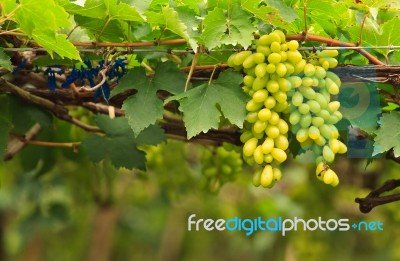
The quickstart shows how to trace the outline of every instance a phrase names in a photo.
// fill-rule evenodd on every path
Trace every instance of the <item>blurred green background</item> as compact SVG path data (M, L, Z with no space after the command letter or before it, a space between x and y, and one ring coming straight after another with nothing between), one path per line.
M326 185L316 179L314 164L304 164L305 160L293 160L282 166L283 178L273 189L255 188L251 183L253 170L245 166L235 180L222 186L218 193L209 191L204 185L202 173L202 155L214 148L205 146L174 141L169 141L156 147L143 148L148 152L148 172L116 170L107 162L96 164L90 163L82 153L75 154L68 150L45 148L49 161L35 161L32 156L36 153L44 154L44 148L29 146L14 159L0 166L0 212L1 260L56 260L60 261L81 260L283 260L400 260L400 231L397 226L400 219L399 202L378 207L366 215L359 212L355 197L365 197L372 188L397 175L398 165L384 159L376 160L366 168L366 160L338 158L333 167L340 177L341 183L336 189ZM290 232L284 237L278 232L256 232L248 238L243 231L187 231L187 219L190 214L197 214L196 218L228 219L237 216L241 218L290 218L296 216L302 218L347 218L351 221L380 221L384 223L384 231L354 231L342 232L304 231Z

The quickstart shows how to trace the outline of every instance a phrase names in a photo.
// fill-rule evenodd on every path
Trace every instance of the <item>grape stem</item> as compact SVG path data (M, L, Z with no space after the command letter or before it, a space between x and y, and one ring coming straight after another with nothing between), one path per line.
M387 181L380 187L375 190L371 191L365 198L357 198L356 197L355 202L359 204L359 208L362 213L368 213L375 207L385 204L397 201L400 201L400 193L384 196L380 196L382 193L394 190L395 189L400 186L400 179L393 179Z
M296 34L292 35L287 35L286 38L288 40L296 40L300 41L300 40L304 41L308 40L311 41L315 41L328 44L329 45L348 47L357 47L358 45L350 43L344 42L334 39L308 34ZM363 49L356 49L357 53L358 52L368 59L372 64L379 65L385 65L384 63L380 61L375 57Z

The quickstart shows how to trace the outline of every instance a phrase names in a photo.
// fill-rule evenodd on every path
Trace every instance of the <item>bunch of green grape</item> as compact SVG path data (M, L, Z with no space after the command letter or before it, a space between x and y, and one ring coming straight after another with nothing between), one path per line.
M207 188L213 192L217 192L223 184L227 182L232 181L236 178L238 174L242 172L243 160L242 162L241 154L235 150L233 146L229 146L228 144L223 144L225 145L212 150L204 150L201 158L202 166L203 164L202 173L204 178L203 187Z
M302 59L299 63L302 68L303 73L299 74L301 80L301 84L290 91L289 96L291 100L289 121L291 125L291 130L304 151L311 150L316 157L316 163L320 166L327 166L326 163L333 163L336 153L347 153L347 148L345 144L339 140L339 132L335 125L342 119L342 115L339 111L340 104L339 101L332 100L339 92L341 81L337 75L326 70L337 66L337 61L335 58L338 54L337 50L326 50L321 52L317 52L316 56L310 58L309 63ZM317 175L324 183L336 186L339 182L337 175L331 170L328 172L334 175ZM321 169L317 168L318 174L321 174Z
M243 81L243 91L251 97L246 106L247 115L242 134L240 138L243 144L243 157L248 164L262 166L253 176L253 182L255 186L271 187L283 176L278 166L287 159L287 151L289 146L288 133L290 129L304 150L312 150L317 156L318 171L317 176L326 183L335 186L339 183L336 175L327 164L333 161L336 153L345 153L348 149L339 139L339 133L335 125L342 117L339 111L340 103L331 99L331 95L337 95L341 84L338 76L326 70L337 66L337 51L326 51L318 52L309 58L307 62L299 51L299 42L292 40L287 42L284 33L278 29L271 33L260 37L255 43L253 51L247 50L231 55L228 60L228 65L245 73Z

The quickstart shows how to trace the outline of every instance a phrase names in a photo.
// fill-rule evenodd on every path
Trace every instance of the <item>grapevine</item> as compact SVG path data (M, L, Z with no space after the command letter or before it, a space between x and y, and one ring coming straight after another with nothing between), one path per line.
M304 151L310 150L315 154L317 165L316 172L317 178L328 184L335 186L339 183L338 175L326 164L333 162L336 153L346 153L347 149L346 145L339 140L339 133L335 125L342 117L339 111L340 103L330 98L338 94L341 83L337 75L326 70L336 67L338 62L335 58L339 53L335 50L329 50L319 51L306 60L298 50L300 44L295 40L287 41L283 32L278 29L269 34L263 35L256 41L253 49L234 53L228 60L228 65L245 73L243 80L243 90L251 99L246 103L247 117L240 139L243 144L243 157L248 164L262 166L253 176L253 182L255 186L271 187L283 177L278 165L286 161L289 144L296 140Z

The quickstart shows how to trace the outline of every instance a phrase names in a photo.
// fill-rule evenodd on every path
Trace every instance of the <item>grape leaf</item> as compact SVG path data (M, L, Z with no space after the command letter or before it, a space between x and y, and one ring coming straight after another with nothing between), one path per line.
M86 0L84 6L77 5L70 2L70 0L62 0L61 2L60 0L60 5L64 7L66 11L73 14L77 14L88 17L94 18L101 19L106 17L106 7L104 1L105 0Z
M253 33L255 29L251 21L251 16L240 8L240 6L235 4L228 8L227 15L225 13L222 9L217 7L206 15L203 22L204 28L200 40L210 49L220 46L223 44L229 45L230 44L235 45L239 44L245 47L250 46L253 38Z
M271 14L277 15L277 10L274 8L270 6L260 5L260 3L264 1L261 0L241 0L241 5L242 9L252 14L257 18L267 23L270 23L269 16Z
M104 19L99 19L78 15L74 16L76 22L80 27L84 28L90 37L101 40L105 41L116 42L120 42L124 39L120 36L124 36L124 31L122 30L120 21L114 20L108 21ZM106 25L107 22L107 27Z
M116 168L124 167L130 169L136 168L144 170L145 168L145 153L137 148L137 145L146 144L155 145L165 140L165 136L158 126L151 126L147 128L136 138L134 136L126 118L124 117L120 117L112 119L105 115L97 115L96 120L99 127L105 132L105 136L101 136L93 134L84 139L82 143L82 146L87 153L89 158L93 161L98 162L108 157Z
M210 84L205 83L190 90L166 100L166 102L173 100L178 100L180 104L179 110L183 113L183 118L187 132L187 136L189 139L202 132L206 133L209 130L218 128L220 121L222 115L232 123L241 128L243 124L246 114L245 106L246 106L247 97L242 91L240 87L242 81L242 77L239 73L228 70L219 75L218 79Z
M380 127L376 132L376 136L374 139L375 143L374 144L374 149L373 156L393 149L394 155L396 157L400 157L400 112L396 111L390 111L392 112L382 114L382 116L380 119Z
M55 3L54 0L21 0L20 5L15 14L15 20L19 25L20 29L25 32L29 35L32 35L34 29L49 30L55 32L62 28L68 28L72 25L68 19L68 13L60 6Z
M45 48L53 59L53 52L56 52L61 58L65 58L64 57L76 60L81 60L79 52L76 48L71 42L67 40L67 36L63 34L56 34L52 31L47 30L35 29L32 33L32 37L37 43Z
M171 62L165 62L167 63L162 63L157 66L154 77L150 80L146 75L145 71L142 67L131 70L121 80L119 84L115 87L111 93L111 97L128 90L137 90L136 94L127 98L124 102L122 107L125 111L129 124L136 136L144 129L163 117L163 103L157 96L157 91L164 90L172 94L176 94L182 92L184 89L186 77L184 73L178 70L177 66Z
M117 0L104 0L107 11L109 16L109 20L115 19L128 21L132 21L143 22L144 18L140 15L134 7L124 3L118 3Z
M190 44L192 48L196 49L197 45L195 41L190 37L187 30L187 26L181 20L177 11L170 7L162 7L160 14L155 12L149 11L151 12L146 12L147 19L150 24L156 24L165 26L165 29L170 31L180 36L186 40Z
M279 12L280 17L285 21L290 23L297 19L298 17L297 13L295 12L293 8L287 6L280 0L270 0L266 1L267 5L276 8Z
M0 48L0 66L7 70L11 71L13 70L12 65L10 59L10 57L4 52L3 48Z

